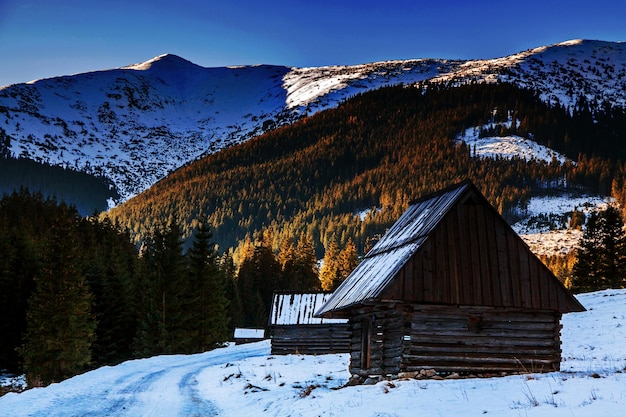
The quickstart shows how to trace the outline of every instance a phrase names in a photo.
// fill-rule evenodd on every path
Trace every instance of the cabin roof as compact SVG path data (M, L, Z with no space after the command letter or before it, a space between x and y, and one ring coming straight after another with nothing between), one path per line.
M367 253L362 261L341 285L336 290L326 303L315 314L319 316L336 317L335 313L362 304L379 301L385 290L390 286L406 263L418 252L431 236L433 232L455 205L468 202L474 204L485 206L490 216L496 216L501 220L506 232L522 243L518 246L529 253L528 257L541 265L536 268L542 268L542 274L549 277L551 289L558 294L558 302L553 305L546 303L537 309L547 309L561 312L584 311L584 308L530 250L472 183L466 180L458 184L412 202L409 207L373 248ZM449 303L448 300L429 299L428 303ZM502 307L517 307L512 305Z
M313 325L330 324L347 323L347 319L339 319L316 317L313 314L324 305L329 298L331 294L326 292L296 293L294 292L276 292L273 296L271 311L269 322L269 326L282 325Z

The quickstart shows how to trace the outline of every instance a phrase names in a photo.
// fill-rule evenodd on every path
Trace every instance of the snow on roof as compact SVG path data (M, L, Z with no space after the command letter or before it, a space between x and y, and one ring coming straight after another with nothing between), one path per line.
M234 338L239 339L263 339L265 336L265 329L245 328L235 328L234 333Z
M346 323L348 319L328 319L315 317L314 314L330 297L330 293L316 292L318 293L275 293L273 297L272 308L270 318L270 325L310 325L321 324Z
M329 300L316 314L317 316L333 311L342 309L378 297L387 286L410 257L417 252L434 228L458 199L471 185L467 180L457 185L414 202L365 257L342 284L337 289Z

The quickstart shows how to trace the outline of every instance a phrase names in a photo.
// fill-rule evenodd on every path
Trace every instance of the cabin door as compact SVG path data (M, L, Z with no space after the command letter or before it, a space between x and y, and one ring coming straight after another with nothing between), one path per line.
M361 369L370 369L371 347L371 343L372 321L371 317L367 317L362 319L361 334Z

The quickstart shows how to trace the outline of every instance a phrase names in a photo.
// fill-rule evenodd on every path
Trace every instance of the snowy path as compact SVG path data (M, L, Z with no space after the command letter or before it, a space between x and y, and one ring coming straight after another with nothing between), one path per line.
M18 395L9 394L3 398L0 404L0 416L29 416L33 417L72 416L165 416L172 417L215 416L219 414L219 410L198 389L197 375L210 366L221 365L238 359L269 355L269 344L262 344L255 347L220 349L198 355L185 355L163 356L126 362L115 367L104 367L43 389L33 389ZM13 407L12 401L19 401L19 406Z

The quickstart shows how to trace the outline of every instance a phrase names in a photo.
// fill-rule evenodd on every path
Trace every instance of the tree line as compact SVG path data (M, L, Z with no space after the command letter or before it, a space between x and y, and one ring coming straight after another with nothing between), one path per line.
M11 156L10 138L2 128L0 128L0 194L13 192L21 187L34 191L38 191L48 196L75 206L82 215L91 215L108 209L107 200L112 199L116 200L120 197L112 181L103 176L93 175L68 167L57 166L23 157L15 157Z

